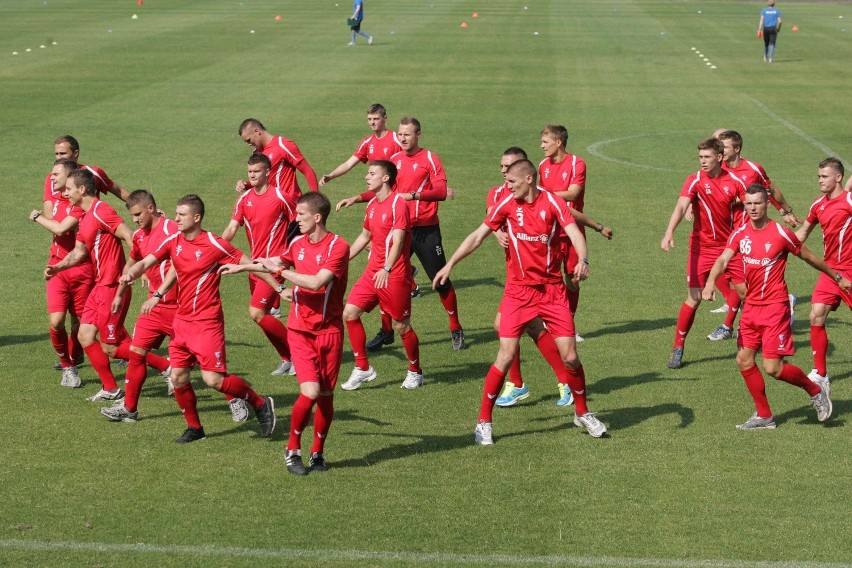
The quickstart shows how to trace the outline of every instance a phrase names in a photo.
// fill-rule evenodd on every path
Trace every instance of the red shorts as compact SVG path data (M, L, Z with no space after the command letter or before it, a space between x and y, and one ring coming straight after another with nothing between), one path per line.
M346 303L354 305L366 312L370 312L378 305L383 313L387 314L395 321L401 321L409 319L411 315L411 294L412 280L410 276L389 278L387 287L376 290L371 273L364 272L350 291Z
M852 308L852 294L842 291L834 280L824 273L821 273L815 285L811 300L811 304L822 304L831 306L832 311L836 310L839 306L841 300Z
M538 316L545 322L549 332L555 337L571 337L575 336L573 317L570 311L567 298L567 290L563 281L558 283L535 285L522 285L507 283L504 289L504 294L499 309L501 316L498 335L502 338L520 338L523 334L527 324Z
M157 305L151 313L139 316L134 327L132 341L131 345L148 351L159 348L165 338L173 336L173 322L177 308L176 304L167 306Z
M132 295L131 288L126 289L122 299L122 303L118 312L114 314L111 311L111 305L118 287L117 283L113 286L95 285L92 289L86 302L84 310L80 320L82 324L88 324L97 326L100 342L110 344L119 344L128 338L128 334L124 326L124 322L127 314Z
M210 371L227 374L224 328L224 321L217 319L206 319L190 321L175 317L173 321L174 334L169 344L169 355L171 367L179 369L191 369L197 361L202 371Z
M342 359L343 347L343 334L341 330L316 335L305 331L288 329L288 339L292 354L292 361L297 371L298 383L319 383L321 390L333 391L336 385Z
M575 248L567 237L562 239L561 251L564 259L563 265L563 269L566 275L573 275L577 264L580 260Z
M687 259L687 286L690 288L702 288L706 285L707 279L713 266L718 258L724 250L724 246L712 247L691 244Z
M275 289L255 275L249 273L249 284L251 296L250 303L250 307L252 307L268 311L274 307L275 299L280 296ZM283 280L278 281L283 283Z
M793 342L790 303L786 301L767 305L752 305L746 302L741 312L738 337L738 347L758 350L762 348L763 358L779 358L792 355L796 352Z
M84 310L87 299L93 286L93 277L92 266L88 261L82 264L60 272L46 281L47 301L48 313L69 312L80 317Z

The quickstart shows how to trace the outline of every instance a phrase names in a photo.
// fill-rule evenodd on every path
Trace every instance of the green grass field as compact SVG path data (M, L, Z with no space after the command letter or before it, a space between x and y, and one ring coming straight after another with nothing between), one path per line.
M684 369L666 369L677 309L685 296L683 273L688 227L678 229L676 252L666 255L658 246L684 177L698 168L695 144L721 125L744 135L744 156L761 162L801 215L817 195L816 164L830 152L848 160L852 40L852 6L845 2L780 2L784 24L774 64L765 64L755 33L761 2L628 0L371 0L363 27L377 42L347 48L349 2L290 0L146 0L21 0L0 3L0 73L3 200L0 290L0 565L18 566L497 565L776 567L852 566L850 463L850 313L843 307L828 320L834 418L819 424L801 390L766 381L779 430L750 433L733 429L754 411L734 362L735 344L703 339L720 321L702 304L686 349ZM269 376L275 353L245 313L248 296L242 276L224 281L230 369L277 400L279 424L272 441L258 438L254 421L235 426L219 393L199 388L199 405L209 440L183 448L171 443L185 425L159 378L151 377L143 390L139 424L108 424L86 397L98 387L90 365L82 366L83 390L61 389L48 336L41 275L50 236L26 219L38 207L55 137L71 132L81 141L83 163L98 164L123 186L150 188L168 212L184 193L199 192L207 203L206 227L219 233L227 223L248 150L235 132L242 118L257 116L274 132L295 139L320 176L347 158L366 131L365 109L377 100L389 108L390 124L409 113L423 122L422 145L439 153L458 197L441 206L444 243L450 251L482 220L486 190L500 181L498 160L505 147L519 144L537 159L540 128L549 121L568 125L570 149L588 163L586 213L616 228L613 242L590 235L591 278L585 286L577 320L592 407L609 427L610 437L596 441L571 425L570 414L555 407L556 389L552 373L526 339L524 373L534 394L516 408L495 410L495 447L475 447L472 438L484 375L498 349L492 325L506 269L496 243L488 243L453 273L470 349L453 353L436 293L413 301L427 384L417 391L401 391L405 357L398 343L372 359L380 378L356 392L339 391L326 456L333 469L327 475L288 476L282 458L296 381ZM787 281L799 297L795 364L809 371L808 300L817 273L793 259ZM359 230L361 208L332 216L329 226L352 242ZM333 201L361 190L364 167L326 186ZM378 325L374 314L365 320L370 338ZM353 361L347 352L341 374L347 377Z

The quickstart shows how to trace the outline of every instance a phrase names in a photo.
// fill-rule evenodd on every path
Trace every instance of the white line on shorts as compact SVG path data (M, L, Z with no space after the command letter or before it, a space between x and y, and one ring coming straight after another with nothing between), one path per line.
M0 549L16 549L38 551L70 551L119 553L128 554L155 554L227 557L234 558L303 558L350 561L401 561L428 564L440 563L451 564L490 564L513 565L542 564L585 566L692 568L848 568L850 564L786 561L759 561L594 557L504 555L375 551L281 549L180 545L159 545L140 543L131 544L84 542L24 540L0 540Z

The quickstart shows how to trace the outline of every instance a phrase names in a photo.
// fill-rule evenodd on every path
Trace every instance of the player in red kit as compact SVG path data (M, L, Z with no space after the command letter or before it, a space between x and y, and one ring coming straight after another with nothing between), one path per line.
M302 194L296 175L297 170L303 175L310 191L318 191L318 180L315 172L303 155L296 143L282 136L272 135L258 119L248 118L241 123L238 133L245 143L255 148L254 153L260 153L265 155L270 159L271 169L269 179L269 186L277 188L294 203ZM243 191L252 187L250 181L239 180L236 185L237 191ZM288 228L288 239L298 235L299 231L296 223L292 222Z
M747 186L757 183L767 189L771 202L780 213L786 224L794 228L802 222L793 212L780 190L770 179L761 165L741 157L743 138L738 132L731 130L716 131L713 135L722 142L724 150L722 168L738 177ZM731 285L720 288L728 308L726 318L707 338L713 342L732 338L733 324L745 293L744 273L739 262L735 260L728 264L727 278ZM742 204L737 204L737 217L742 210Z
M509 237L509 261L503 299L500 306L500 346L496 360L486 376L478 422L474 434L475 443L483 445L492 445L492 414L494 405L512 361L517 355L520 337L529 323L538 317L544 321L556 344L568 374L568 381L574 396L575 407L574 424L585 429L594 437L602 437L607 429L587 407L584 370L576 351L575 332L561 270L562 256L558 236L563 233L570 239L581 258L572 271L576 280L585 279L589 273L585 242L564 200L547 191L538 189L536 167L528 160L519 160L509 167L506 178L512 193L495 206L482 224L462 242L445 267L436 274L433 284L437 285L448 277L453 267L479 247L493 230L503 229Z
M123 201L125 201L130 192L113 181L104 170L96 166L90 165L79 164L80 145L76 138L70 135L65 135L58 138L54 141L54 157L56 160L63 159L69 159L77 162L80 169L85 169L91 173L95 182L98 194L98 197L111 193ZM50 180L50 174L45 178L45 202L49 201L47 197L54 189ZM49 212L45 208L44 214L49 217ZM58 192L61 193L61 187Z
M546 125L541 133L541 146L545 157L538 165L538 179L541 186L567 201L575 211L583 212L584 208L586 173L586 164L582 158L567 152L568 130L562 125ZM563 239L563 243L566 248L565 261L566 283L572 314L576 314L579 298L579 283L575 283L570 270L576 265L577 255L570 245L569 241ZM583 225L579 225L580 232L585 236ZM580 343L583 339L577 334L576 340Z
M330 181L344 175L355 167L359 163L365 163L375 160L389 160L393 155L402 150L397 138L396 132L388 130L386 126L387 114L385 107L378 103L370 105L367 111L367 123L373 133L363 139L354 153L344 162L339 165L331 172L322 176L319 181L319 187L323 186Z
M687 259L687 279L688 295L679 312L672 352L667 364L669 368L675 369L681 367L685 340L694 320L696 311L702 299L701 293L706 283L706 279L716 259L723 250L734 227L737 201L742 201L745 194L745 186L740 179L722 169L724 148L717 138L708 138L698 144L698 156L701 168L697 173L689 176L685 181L661 242L661 248L668 253L674 246L674 231L690 209L694 218ZM720 289L727 285L727 280L721 275L719 281L714 284Z
M82 315L78 337L102 384L101 390L87 400L93 401L116 400L122 399L125 393L117 386L107 355L124 360L129 359L130 338L124 325L131 294L119 281L125 262L122 240L132 246L132 233L121 217L106 203L97 199L97 188L92 174L83 168L68 174L64 194L72 206L79 206L85 213L79 223L75 247L62 261L47 267L45 277L49 279L66 270L90 259L93 269L94 286L89 295ZM161 372L168 368L168 361L152 353L146 361Z
M285 460L288 471L297 475L308 474L301 456L301 436L309 421L315 404L313 444L311 448L309 467L311 471L322 472L327 470L324 454L324 446L334 414L333 395L341 363L343 344L343 322L344 296L347 284L350 249L348 243L341 237L328 231L325 226L331 207L328 197L320 193L310 193L302 196L296 204L296 218L302 234L291 241L283 255L269 259L256 259L252 265L226 265L220 269L220 273L234 273L246 270L270 272L294 283L293 290L282 289L282 296L292 302L288 319L289 333L295 359L299 369L300 394L294 403Z
M423 376L419 356L419 340L411 324L411 272L410 256L411 238L409 209L401 194L390 191L396 180L397 170L393 163L380 160L369 164L367 176L367 192L375 196L367 204L362 232L351 246L350 259L356 257L369 243L371 247L366 269L350 291L343 314L356 364L349 378L340 388L353 391L376 377L376 372L369 363L366 351L366 335L360 318L363 313L371 311L377 306L392 318L396 331L400 334L408 359L408 371L401 388L414 389L422 386Z
M80 387L82 382L77 372L77 366L83 359L83 349L78 340L79 316L83 313L87 298L93 285L93 274L91 262L84 261L78 265L60 273L46 281L47 301L51 342L58 356L62 373L61 385L72 388ZM74 249L76 241L76 230L84 213L82 209L72 205L63 195L68 175L79 167L72 159L57 159L51 173L52 189L45 193L45 209L50 209L50 217L37 210L31 211L30 218L53 234L48 264L57 264ZM68 313L72 314L71 336L66 332L66 317Z
M819 162L818 179L821 195L811 206L806 219L796 235L802 242L806 240L815 226L820 225L822 230L824 249L824 262L833 269L845 275L852 275L852 243L849 229L852 224L852 195L843 186L844 166L839 159L832 157ZM820 275L811 297L810 332L814 366L808 377L825 385L829 384L826 359L828 347L828 337L825 326L828 315L839 307L841 300L852 308L852 295L841 289L834 280L824 275Z
M558 406L567 406L573 402L573 396L567 380L567 372L551 334L547 331L540 318L536 318L527 326L526 331L556 374L559 393ZM512 406L529 397L529 389L523 380L520 366L521 355L520 344L518 354L512 361L503 390L496 401L497 406L505 407ZM513 192L505 180L508 169L515 161L527 159L526 151L518 147L511 147L504 152L501 158L501 171L504 179L504 183L489 190L486 200L486 215L490 214L494 207ZM612 238L612 230L586 217L582 213L576 212L569 207L569 210L578 222L580 217L608 238ZM505 249L507 264L510 260L508 248L509 244L509 237L501 228L493 232L501 246ZM501 315L498 310L494 325L495 330L499 333Z
M231 220L221 235L226 240L231 242L240 226L244 225L252 259L268 257L284 250L287 243L287 227L295 218L295 202L279 188L268 184L271 165L269 158L263 154L252 154L248 160L248 178L251 187L238 197ZM278 296L275 288L252 273L249 277L250 294L249 316L262 330L281 358L272 375L293 375L297 373L291 360L291 352L287 339L287 329L281 321L269 314Z
M408 203L411 226L411 253L416 255L430 279L446 264L438 216L438 201L446 200L449 191L443 166L438 156L430 151L420 147L421 125L415 117L403 117L399 124L397 135L402 151L391 157L398 173L394 191L402 196ZM459 320L456 293L450 281L446 280L436 288L443 306L449 317L449 325L452 349L457 350L465 348L464 332ZM394 341L388 313L382 313L382 322L380 331L369 343L370 350L376 350ZM362 201L369 201L375 195L370 190L356 196L340 202L338 208Z
M818 420L825 421L832 415L832 404L829 397L829 387L826 381L809 379L799 367L784 362L784 358L793 355L795 351L793 339L788 291L784 277L789 252L794 254L836 282L839 288L848 293L852 287L852 283L821 260L805 247L794 233L767 217L769 201L767 190L758 183L748 187L744 202L749 221L731 234L727 245L713 266L702 293L705 300L713 296L715 278L721 275L737 251L740 255L746 274L747 294L739 325L737 365L755 404L756 411L752 417L736 427L743 430L774 429L776 425L766 396L764 379L756 363L756 352L762 350L763 370L774 378L797 386L807 392L816 411Z
M205 384L227 395L243 399L254 408L262 437L270 437L275 427L274 400L270 397L261 397L239 376L228 374L227 369L224 330L224 317L219 290L220 277L217 271L220 265L230 263L249 264L250 260L227 241L201 227L205 211L203 201L197 195L191 194L180 199L177 204L175 220L178 232L163 241L157 249L138 262L121 277L122 284L129 285L145 271L165 260L170 260L177 276L177 308L173 322L174 335L169 344L175 398L187 423L187 429L175 442L185 444L206 438L197 409L195 394L190 379L191 368L198 363Z

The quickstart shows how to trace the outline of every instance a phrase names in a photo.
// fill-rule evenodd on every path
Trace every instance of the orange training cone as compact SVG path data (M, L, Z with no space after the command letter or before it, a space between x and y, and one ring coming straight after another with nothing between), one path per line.
M473 12L472 15L473 18L478 18L479 16L480 15L476 12Z
M799 27L797 25L793 25L795 26L792 26L792 31L797 32L795 31L799 31Z
M274 19L277 21L283 20L282 19L281 15L276 15Z
M468 23L466 22L462 22L460 26L462 28L468 28Z

